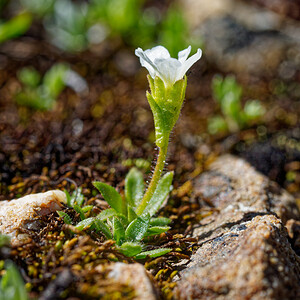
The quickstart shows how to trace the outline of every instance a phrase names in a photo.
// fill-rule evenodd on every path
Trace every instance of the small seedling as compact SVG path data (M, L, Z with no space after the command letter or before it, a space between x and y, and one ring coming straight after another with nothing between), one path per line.
M191 50L190 46L186 49L178 53L178 59L171 58L167 49L160 45L151 49L144 51L139 47L135 53L140 59L141 65L147 68L150 74L148 78L151 92L146 93L148 101L154 117L156 141L159 151L155 169L150 182L146 190L142 173L135 168L131 169L125 179L125 187L124 196L118 193L116 189L103 182L93 182L94 186L98 189L111 208L104 210L98 216L86 218L85 208L73 203L73 197L67 196L68 205L73 207L80 215L81 221L74 227L79 230L92 229L102 232L106 238L115 240L116 244L121 252L128 256L133 256L137 259L142 259L146 257L157 257L172 251L168 248L163 248L143 252L142 240L146 237L159 234L169 230L170 219L162 217L155 217L155 215L162 206L172 187L173 171L162 175L166 160L170 134L179 116L183 103L187 83L186 72L194 63L200 59L202 53L200 49L193 56L188 59ZM66 223L71 223L71 218L66 213L58 212L64 219Z
M31 25L32 21L32 15L29 13L25 12L20 14L16 16L5 22L0 22L0 43L2 43L10 39L12 39L18 37L22 35L28 30Z
M224 132L228 131L232 132L236 132L246 127L250 126L253 122L258 120L262 117L265 112L264 108L261 104L259 100L248 100L243 109L241 102L242 91L242 87L238 84L233 76L228 76L224 78L224 80L222 76L215 76L212 82L213 97L219 105L223 116L216 116L210 119L208 125L208 129L211 134L215 134L219 132Z
M66 64L60 63L55 65L49 70L48 70L42 79L38 71L32 67L28 67L21 69L17 75L19 79L23 86L23 90L16 95L16 100L18 104L30 107L37 110L50 110L54 107L57 98L63 90L67 85L77 91L79 85L83 86L84 90L86 87L85 81L76 73L70 69L70 67ZM74 73L77 78L75 78L76 82L77 83L69 81L72 75L74 79ZM78 80L80 82L78 85Z
M1 279L0 280L0 299L11 300L28 300L27 292L26 291L24 282L18 270L14 264L10 261L6 261L5 264L5 272Z

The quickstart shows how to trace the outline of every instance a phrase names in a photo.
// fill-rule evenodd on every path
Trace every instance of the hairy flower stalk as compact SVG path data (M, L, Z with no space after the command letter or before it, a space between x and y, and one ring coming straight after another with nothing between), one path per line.
M171 58L167 49L161 46L158 46L144 51L140 48L136 49L135 53L140 59L141 65L145 67L149 72L148 79L150 87L151 93L147 92L147 98L154 117L156 142L159 149L158 157L155 169L149 185L136 211L137 215L142 215L147 205L153 196L160 180L166 160L170 133L178 119L185 95L187 80L185 74L192 65L201 58L202 52L199 48L197 53L188 58L191 50L191 46L184 50L178 53L178 59Z

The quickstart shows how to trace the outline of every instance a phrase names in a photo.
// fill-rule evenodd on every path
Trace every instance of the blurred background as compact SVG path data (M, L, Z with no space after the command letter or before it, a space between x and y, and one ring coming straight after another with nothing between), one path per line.
M138 47L146 49L159 44L165 46L175 58L179 51L192 44L192 55L200 46L203 50L203 57L188 73L188 90L181 118L173 133L169 169L175 170L176 177L175 186L202 173L206 161L225 152L230 152L245 157L261 171L293 193L299 196L300 168L300 132L299 128L300 68L300 0L255 0L251 1L233 0L93 0L87 1L55 0L0 0L0 195L4 199L53 187L61 178L69 177L88 190L91 180L102 179L115 186L121 182L130 166L137 165L149 172L153 155L154 132L152 116L145 97L145 91L148 87L144 71L133 51Z

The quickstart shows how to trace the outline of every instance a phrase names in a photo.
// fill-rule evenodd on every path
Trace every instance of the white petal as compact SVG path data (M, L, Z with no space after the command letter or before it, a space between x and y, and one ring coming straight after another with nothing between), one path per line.
M177 71L176 81L182 79L190 67L201 58L202 54L202 50L199 48L196 54L195 54L185 61L182 65L181 69Z
M156 65L161 78L167 86L175 83L176 79L177 72L182 68L181 64L177 59L173 58L169 58L167 59L155 59L155 65Z
M187 49L183 50L178 53L178 60L183 64L185 62L189 55L191 50L191 46L190 45Z
M149 49L144 52L147 56L153 63L155 60L156 59L166 59L170 58L170 55L168 51L165 47L161 46L157 46L150 49Z
M145 52L141 48L137 48L135 51L135 55L139 57L141 65L147 69L149 73L152 78L156 78L155 77L157 73L157 69L153 62L149 59L147 55L145 55Z

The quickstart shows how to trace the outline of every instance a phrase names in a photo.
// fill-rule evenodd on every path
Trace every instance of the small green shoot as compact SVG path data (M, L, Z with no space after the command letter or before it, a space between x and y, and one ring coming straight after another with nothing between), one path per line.
M11 300L27 300L30 298L28 298L24 283L22 278L18 270L14 264L10 261L6 261L5 264L5 272L1 279L0 280L0 299Z
M24 12L18 15L7 21L2 23L0 21L0 44L8 40L18 37L22 35L28 30L31 25L32 21L32 16L30 13Z
M215 116L209 120L208 129L211 134L215 134L221 132L236 132L246 127L250 126L253 122L257 121L262 117L265 112L264 108L258 100L250 100L246 102L244 108L242 108L241 100L242 94L242 88L236 81L235 77L231 76L228 76L224 78L221 76L215 76L212 82L213 97L219 105L223 116Z
M76 83L72 82L68 79L70 74L78 76L79 77L75 79L82 81L80 82L85 88L85 82L78 74L71 70L67 64L59 63L52 66L45 74L42 79L40 75L37 70L32 67L26 67L20 70L17 75L19 80L22 84L22 91L16 95L16 100L18 104L30 107L37 110L51 110L54 106L56 102L57 97L60 95L64 88L68 85L76 91Z
M90 215L90 210L76 203L78 196L72 197L67 192L67 203L79 214L81 221L74 227L78 230L93 230L103 233L106 238L112 238L121 252L128 256L143 259L147 257L158 257L171 251L173 249L163 248L143 252L143 238L164 233L170 229L169 225L171 221L166 217L154 217L167 198L172 188L173 172L162 173L166 162L170 134L179 117L185 95L187 81L186 72L193 64L201 58L202 53L201 49L188 59L191 50L190 46L178 53L178 60L170 57L168 50L160 45L151 49L144 51L139 47L135 53L140 59L141 64L147 68L150 74L148 78L150 89L146 94L154 118L156 145L160 148L154 172L150 182L145 191L144 176L137 168L131 168L125 179L125 190L123 195L114 188L105 183L97 181L93 183L110 207L96 216ZM68 220L65 214L58 212L64 219Z

